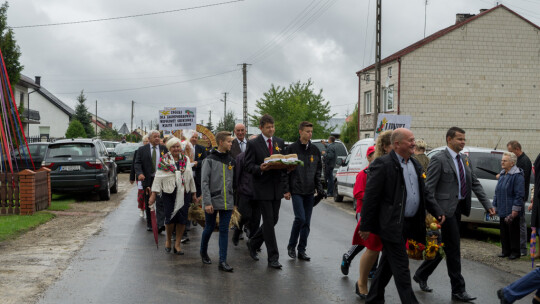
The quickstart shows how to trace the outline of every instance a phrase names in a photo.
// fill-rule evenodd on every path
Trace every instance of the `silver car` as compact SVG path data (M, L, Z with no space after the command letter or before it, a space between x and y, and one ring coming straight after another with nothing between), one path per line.
M496 175L501 171L501 161L504 150L494 150L489 148L469 147L465 147L462 152L468 155L474 172L481 184L488 198L492 201L494 196L495 190L497 183ZM468 223L470 227L485 226L500 227L499 216L490 217L478 200L473 191L471 205L471 212L469 217L463 216L461 221ZM527 210L530 203L530 198L532 194L532 187L534 184L534 177L531 175L529 197L525 207L526 221L530 227L530 222L531 212ZM429 158L446 148L446 146L434 149L426 154Z

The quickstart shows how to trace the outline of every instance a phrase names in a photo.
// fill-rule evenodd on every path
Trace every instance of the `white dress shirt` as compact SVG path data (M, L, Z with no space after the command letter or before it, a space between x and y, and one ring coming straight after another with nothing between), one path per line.
M447 148L453 160L455 167L456 171L456 175L458 182L459 188L458 195L458 199L461 200L465 198L461 196L461 183L459 174L460 170L458 166L458 160L456 159L457 153L448 147ZM463 170L465 181L466 179L466 173L465 166L463 163L463 159L461 155L460 157L461 161L460 162Z

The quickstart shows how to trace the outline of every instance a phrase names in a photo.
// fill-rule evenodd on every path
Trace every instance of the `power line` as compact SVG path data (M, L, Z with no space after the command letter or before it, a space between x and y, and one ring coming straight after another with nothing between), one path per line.
M14 29L27 28L31 28L53 26L67 25L76 24L89 23L107 21L115 20L132 18L150 16L185 11L198 9L229 4L237 2L241 2L245 0L234 0L230 1L217 3L198 6L171 10L155 12L124 16L105 18L85 20L66 22L43 24L27 25L10 27Z
M235 72L240 70L238 69L233 69L235 70L231 70L214 74L201 77L197 78L180 81L162 84L148 86L131 88L119 89L108 90L94 91L87 91L84 93L105 93L118 92L138 90L152 88L167 86L178 84L185 83L193 81L200 80L217 76L225 74ZM56 93L54 94L63 95L67 95L78 94L81 92L66 92L64 93Z

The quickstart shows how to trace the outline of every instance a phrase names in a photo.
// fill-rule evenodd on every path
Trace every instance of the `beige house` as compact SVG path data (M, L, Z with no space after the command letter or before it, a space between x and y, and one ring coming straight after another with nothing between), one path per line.
M450 126L458 126L467 130L467 143L472 146L493 147L500 141L499 148L504 148L507 142L514 139L520 141L528 154L533 159L540 150L540 28L503 5L499 5L489 10L482 10L478 15L458 14L454 25L448 27L389 56L381 61L381 113L408 115L412 116L411 128L417 138L424 138L430 148L445 145L445 133ZM372 137L374 132L375 92L375 70L373 65L357 72L359 83L359 138Z

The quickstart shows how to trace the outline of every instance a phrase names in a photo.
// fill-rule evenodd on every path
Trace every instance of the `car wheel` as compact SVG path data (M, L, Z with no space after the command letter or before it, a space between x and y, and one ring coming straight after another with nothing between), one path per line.
M99 192L99 194L100 200L105 201L106 201L110 200L111 192L111 190L109 186L109 182L107 180L107 184L105 188Z
M115 178L114 185L111 187L110 192L114 194L118 192L118 174L115 174Z
M342 202L344 197L341 195L339 195L338 190L337 181L335 181L334 184L334 188L333 192L334 198L334 202Z

